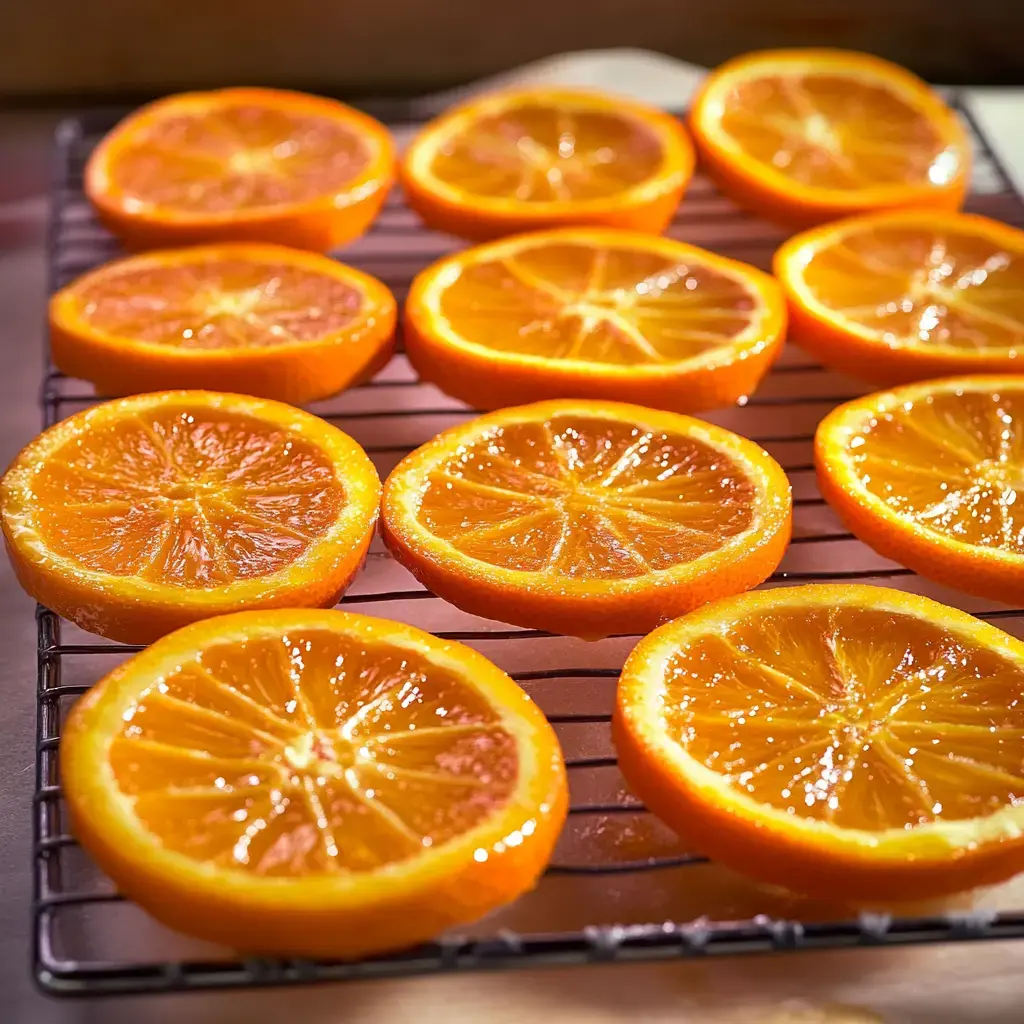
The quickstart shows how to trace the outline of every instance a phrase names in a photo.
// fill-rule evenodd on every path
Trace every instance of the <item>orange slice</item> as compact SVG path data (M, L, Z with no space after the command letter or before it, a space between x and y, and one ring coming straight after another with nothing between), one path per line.
M679 121L661 111L621 98L590 91L547 87L494 93L470 100L427 125L407 149L401 165L401 179L408 203L430 227L466 238L484 240L523 231L567 225L613 226L660 234L670 223L695 166L693 149Z
M929 898L1004 880L1024 868L1024 773L1021 756L1024 733L1024 643L967 614L915 595L876 587L817 585L753 592L718 602L663 627L641 641L625 664L619 685L613 730L621 769L631 787L663 820L714 859L755 879L823 897L885 902Z
M334 611L247 612L195 624L160 641L106 677L75 705L61 741L61 772L74 829L83 845L123 892L165 924L198 937L255 953L351 958L409 946L481 916L533 887L546 865L566 815L566 777L556 736L538 708L506 674L476 652L402 624Z
M247 394L301 404L328 397L373 373L391 357L397 308L391 292L376 279L326 257L279 246L237 243L157 252L116 261L84 275L52 297L49 308L51 351L56 366L68 375L91 381L101 395L123 395L170 388L229 388Z
M290 91L253 88L237 88L175 95L143 107L124 120L100 142L85 167L85 191L106 226L134 249L226 241L266 241L323 252L362 235L372 223L393 181L395 156L390 135L381 123L337 101Z
M181 391L143 395L105 403L79 413L45 431L20 453L0 483L0 515L9 556L21 584L36 600L87 630L115 640L145 643L194 620L249 607L332 605L362 565L376 523L380 486L374 466L354 440L319 418L283 404L237 395Z
M1024 516L1019 495L1024 496L1024 376L981 377L947 379L906 386L846 403L829 414L819 425L815 440L815 460L821 492L852 531L879 552L936 581L979 596L1015 603L1024 601Z
M571 228L520 236L460 252L431 266L415 279L406 308L406 345L419 376L473 406L488 409L549 398L607 398L672 410L699 411L737 401L753 391L781 349L786 325L785 301L776 282L755 268L670 239L612 230Z
M902 211L859 217L813 229L789 240L775 255L775 273L787 292L790 308L790 338L830 365L876 383L888 385L955 373L1024 371L1024 272L1024 232L980 216L916 211Z
M694 101L689 121L704 167L724 192L757 213L786 224L808 225L859 212L910 206L954 210L962 204L969 176L970 145L956 115L928 85L901 67L869 55L841 50L796 49L755 52L724 63L707 78Z
M446 431L405 458L386 480L382 510L383 537L397 559L431 590L467 612L520 625L592 639L614 633L642 633L709 600L757 585L776 569L788 544L791 524L790 486L780 466L757 445L724 429L680 415L606 402L558 401L502 410Z

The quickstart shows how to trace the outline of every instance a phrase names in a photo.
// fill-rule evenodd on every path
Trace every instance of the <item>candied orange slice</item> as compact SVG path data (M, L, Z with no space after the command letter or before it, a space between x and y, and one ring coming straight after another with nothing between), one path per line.
M84 846L122 891L161 921L188 934L256 953L350 958L410 946L455 925L467 923L531 889L546 866L567 811L566 777L556 736L540 711L505 673L472 649L435 638L408 625L334 611L247 612L196 623L161 640L94 686L74 707L61 740L61 774L75 831Z
M91 381L102 395L121 395L173 388L227 389L299 405L327 397L373 373L391 355L397 307L389 290L376 279L321 255L278 246L237 243L157 252L115 261L82 276L50 299L51 352L56 366L68 375Z
M775 255L775 272L790 299L790 338L830 365L878 384L890 385L955 373L1024 371L1024 232L981 216L936 212L902 211L853 218L808 231L789 240Z
M628 660L619 683L614 733L621 768L629 784L651 809L706 854L757 879L819 896L881 901L928 898L1003 880L1024 869L1024 700L1024 643L961 611L915 595L876 587L819 585L754 592L723 600L668 624L641 641Z
M785 224L810 225L858 212L905 207L957 210L963 201L969 175L970 145L957 116L928 85L902 67L866 54L826 48L757 51L726 62L709 75L693 102L689 122L705 169L728 196L756 212Z
M936 581L976 595L1013 603L1024 601L1024 376L975 376L920 383L869 396L840 406L822 421L815 436L815 459L821 491L851 530L879 552Z
M699 411L734 402L752 393L782 347L786 321L784 300L776 282L755 268L670 239L614 230L569 228L515 237L460 252L429 267L415 279L406 308L406 342L409 356L421 377L475 407L488 409L551 398L607 398L676 411Z
M296 92L255 88L234 88L174 95L143 107L119 123L98 145L85 166L85 192L105 224L133 249L227 241L273 242L322 252L361 236L372 223L394 179L395 149L387 129L376 120L337 101Z
M694 151L680 123L667 113L626 99L584 90L545 87L494 93L472 99L425 126L406 152L400 169L405 198L429 226L461 237L482 240L523 231L574 224L618 227L659 234L670 223L693 171Z
M380 485L374 466L354 440L319 418L280 403L236 395L181 391L150 394L105 403L79 413L45 431L20 453L0 483L0 514L8 552L21 585L38 601L83 628L115 640L145 643L196 619L251 607L332 605L362 565L376 522Z
M639 633L709 600L759 584L775 570L790 539L791 488L780 466L757 445L724 429L683 416L614 403L565 400L502 410L446 431L404 459L385 482L382 532L395 557L431 590L465 611L519 625L588 638L617 633Z

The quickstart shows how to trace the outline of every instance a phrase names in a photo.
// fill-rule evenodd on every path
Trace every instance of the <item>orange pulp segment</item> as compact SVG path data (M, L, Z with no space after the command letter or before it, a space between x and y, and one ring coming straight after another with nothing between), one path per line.
M819 896L888 901L927 898L1002 880L1024 868L1024 643L965 613L914 595L876 587L819 585L754 592L718 602L663 627L641 641L628 660L619 683L614 731L621 770L639 796L660 816L708 855L756 879Z
M970 145L956 115L928 85L898 65L864 54L841 50L795 49L758 51L724 63L707 78L694 101L689 121L704 166L726 194L766 217L789 224L808 225L859 212L913 206L954 210L960 207L968 184Z
M1024 376L975 376L919 383L845 403L822 420L815 437L815 459L821 491L851 530L878 551L936 581L979 596L1015 603L1024 600L1024 516L1018 495L1024 494Z
M421 377L475 407L489 409L550 398L605 398L672 410L698 411L733 402L752 392L782 347L786 321L784 300L776 282L755 268L670 239L606 229L569 228L525 235L480 246L439 261L416 277L406 306L406 340L410 358Z
M401 164L402 185L409 203L432 228L480 241L522 231L572 224L621 227L659 234L670 222L694 168L693 149L680 123L668 114L626 99L584 90L557 88L535 88L499 92L472 99L427 125L408 148Z
M353 957L402 948L479 917L532 887L546 865L566 813L565 772L555 734L538 709L504 672L475 652L401 624L338 612L290 610L238 614L200 622L168 636L109 675L76 704L61 741L62 776L76 834L121 890L170 927L242 950L270 954Z
M758 446L721 428L675 414L605 402L559 401L503 410L446 431L402 461L386 481L382 510L384 538L397 559L431 590L465 611L518 625L588 638L617 633L643 633L665 620L712 599L758 584L775 570L789 541L791 514L790 485L778 464Z
M0 483L0 512L7 549L20 582L33 598L85 629L125 642L147 642L196 619L249 607L332 605L361 566L376 522L380 485L373 465L355 441L321 419L279 403L243 396L181 391L137 396L96 406L51 427L22 451Z
M371 373L390 356L396 317L396 302L388 289L375 278L323 256L279 246L237 243L157 252L116 261L84 275L56 294L50 302L51 347L55 364L66 374L93 382L102 395L119 395L173 388L229 388L238 392L300 404L328 397Z
M335 100L275 89L236 88L174 95L140 108L107 134L90 157L85 170L85 192L106 225L133 248L239 240L273 242L322 252L360 236L374 219L392 183L395 159L393 142L383 124Z
M1024 232L981 216L900 210L850 219L810 230L789 240L775 255L775 273L788 294L792 339L827 363L875 383L888 385L956 373L1014 371L1024 350Z

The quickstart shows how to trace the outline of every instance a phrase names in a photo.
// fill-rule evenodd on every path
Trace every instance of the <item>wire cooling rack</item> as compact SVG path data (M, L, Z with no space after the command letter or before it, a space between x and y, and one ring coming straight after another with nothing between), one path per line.
M630 795L617 770L609 729L615 678L636 637L619 636L593 643L503 625L461 613L424 590L375 541L365 570L342 601L344 607L400 619L474 646L508 671L533 695L558 730L568 764L572 797L571 815L552 864L535 892L470 928L402 954L355 963L244 959L168 932L119 895L67 834L57 764L62 719L75 698L137 648L105 642L38 608L38 750L34 818L34 971L39 985L50 993L76 996L287 984L436 972L974 939L1024 937L1024 897L1002 896L998 908L923 907L912 916L860 912L839 902L811 901L753 886L689 851ZM838 523L816 490L810 453L814 427L828 409L865 389L790 349L748 403L707 417L763 444L785 467L793 484L795 513L793 544L768 586L810 581L865 580L936 596L1024 636L1024 609L1001 608L933 585L861 545ZM473 411L418 382L400 348L397 357L374 380L314 408L364 445L383 478L403 455ZM82 193L83 164L96 141L116 121L113 114L99 112L65 121L58 130L49 255L52 290L118 253L117 245L97 223ZM338 256L385 281L402 302L415 272L457 246L452 239L424 230L395 192L370 233ZM769 225L740 213L700 175L692 183L669 234L765 268L784 235ZM959 96L952 101L972 130L977 159L968 209L1024 227L1024 203ZM95 401L87 384L62 377L47 362L41 398L44 427ZM393 105L379 110L401 142L417 129L414 108Z

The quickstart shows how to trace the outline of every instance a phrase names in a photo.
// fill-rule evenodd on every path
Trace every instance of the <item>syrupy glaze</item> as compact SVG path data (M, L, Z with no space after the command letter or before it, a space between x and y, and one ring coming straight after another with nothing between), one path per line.
M868 607L816 607L758 611L685 644L666 668L661 709L669 734L692 755L741 793L793 815L860 829L910 828L939 819L960 819L984 815L1024 799L1024 670L994 651L979 648L938 625L912 616Z
M440 296L441 313L460 337L498 351L556 359L574 359L617 366L672 364L723 346L748 329L759 314L753 295L743 282L695 261L686 263L657 252L622 246L553 242L519 247L513 255L469 263Z
M889 185L946 186L961 169L963 155L949 148L928 118L893 91L881 85L855 81L848 75L802 71L761 76L737 82L725 98L720 127L743 147L744 152L769 168L806 186L842 191Z
M74 289L80 315L94 328L117 336L185 349L253 348L311 342L349 326L361 313L365 300L362 292L335 278L308 268L266 260L212 255L201 259L133 264L109 271Z
M873 418L850 442L847 457L865 486L895 512L926 528L960 542L1024 554L1024 408L1019 392L986 389L938 392L922 399L902 403Z
M325 453L301 437L248 417L204 407L193 412L180 409L142 410L135 419L85 431L62 447L33 477L34 519L49 548L89 569L192 588L216 587L237 579L260 577L279 571L303 554L336 520L345 499L343 487Z
M108 754L118 785L142 823L166 847L199 860L263 876L297 876L374 870L461 835L487 818L510 798L519 768L515 743L489 704L452 673L411 650L322 630L311 629L206 648L149 687L126 712L124 725Z
M664 156L657 135L641 122L628 115L525 102L500 113L476 119L468 130L452 133L435 154L430 170L437 179L477 196L505 198L532 203L546 203L601 199L616 195L647 180L659 170Z
M965 350L1004 349L1014 353L1024 350L1024 251L1010 251L978 235L945 227L938 229L921 223L874 227L869 230L847 232L833 244L820 248L801 271L805 283L817 301L877 334L888 346L939 346Z
M752 525L755 485L726 455L695 439L646 429L623 422L565 415L543 422L519 422L486 431L430 474L418 513L426 528L474 559L505 568L577 578L610 580L636 577L698 558Z
M194 214L214 214L307 201L345 189L367 166L371 156L363 139L349 127L330 117L243 102L221 104L210 110L171 113L132 133L109 168L113 186L124 196L126 204L141 209L152 205Z

